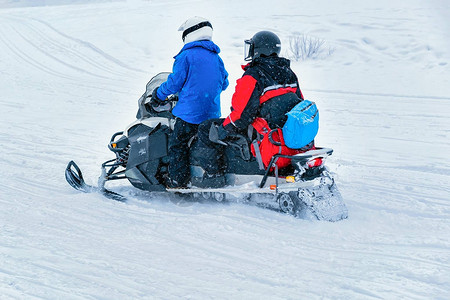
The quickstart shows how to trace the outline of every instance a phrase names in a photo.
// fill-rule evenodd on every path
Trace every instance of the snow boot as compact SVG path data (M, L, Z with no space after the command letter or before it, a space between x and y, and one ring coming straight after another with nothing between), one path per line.
M223 173L222 172L213 174L210 174L203 169L202 167L198 166L192 166L191 164L191 185L200 188L220 188L225 186L226 184L226 179Z

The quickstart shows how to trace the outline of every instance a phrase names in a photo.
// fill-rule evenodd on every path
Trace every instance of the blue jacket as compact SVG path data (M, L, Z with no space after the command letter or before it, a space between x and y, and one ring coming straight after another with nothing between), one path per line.
M228 87L228 74L219 55L220 51L219 47L211 41L205 40L201 41L195 41L184 45L180 52L176 55L172 73L168 77L167 81L160 85L157 91L158 98L164 99L171 94L179 93L179 99L177 104L172 111L173 115L189 123L198 124L208 119L220 117L220 93Z

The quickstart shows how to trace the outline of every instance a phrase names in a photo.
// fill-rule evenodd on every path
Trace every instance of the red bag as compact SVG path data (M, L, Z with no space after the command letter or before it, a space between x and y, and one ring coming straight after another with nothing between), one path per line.
M281 128L279 128L272 130L270 129L266 120L262 118L256 118L252 124L253 128L263 137L260 139L258 139L252 143L251 147L252 155L258 159L258 153L260 156L263 164L266 169L273 155L278 154L290 155L294 155L302 152L302 151L294 149L289 148L285 145ZM287 158L278 158L276 165L280 168L284 168L290 164L291 160Z

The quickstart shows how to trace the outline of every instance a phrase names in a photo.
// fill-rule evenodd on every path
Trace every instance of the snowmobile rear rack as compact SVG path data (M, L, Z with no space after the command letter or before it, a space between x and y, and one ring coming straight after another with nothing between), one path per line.
M315 150L311 150L306 153L302 153L294 155L290 155L276 154L272 157L265 171L265 173L258 188L263 188L269 176L272 167L275 167L275 172L276 186L278 186L278 167L276 163L279 158L286 158L290 159L295 162L304 162L314 158L321 157L326 157L331 155L334 149L328 148L318 148Z

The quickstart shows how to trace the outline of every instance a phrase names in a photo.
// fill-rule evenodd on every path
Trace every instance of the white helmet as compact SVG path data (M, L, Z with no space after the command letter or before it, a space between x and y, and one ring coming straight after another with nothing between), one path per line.
M212 35L213 29L211 23L207 19L200 17L196 16L187 20L179 27L178 31L182 31L182 39L185 44L195 41L204 40L212 40Z

